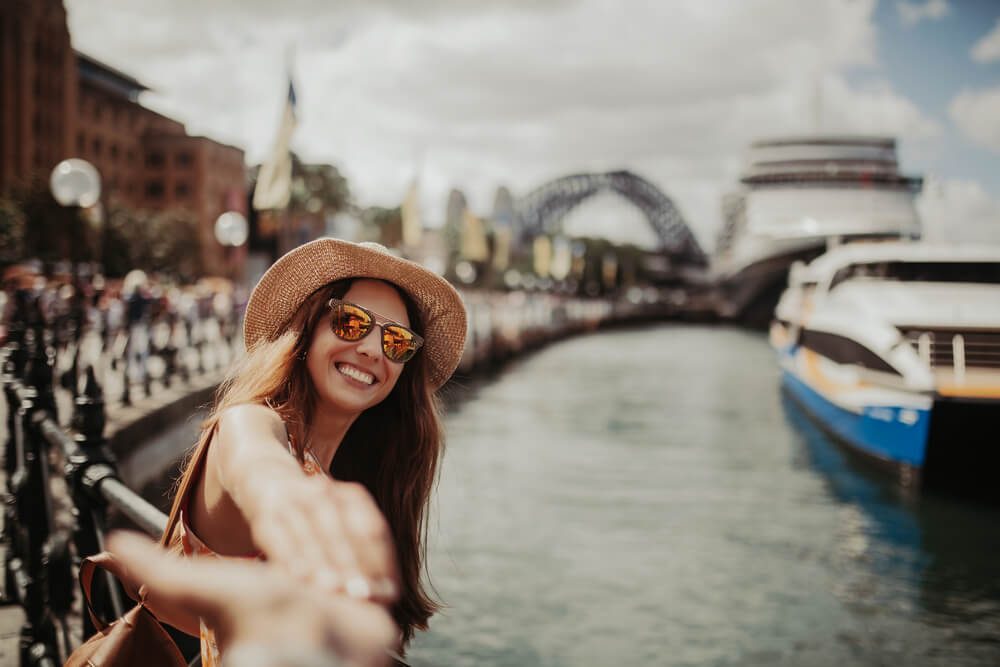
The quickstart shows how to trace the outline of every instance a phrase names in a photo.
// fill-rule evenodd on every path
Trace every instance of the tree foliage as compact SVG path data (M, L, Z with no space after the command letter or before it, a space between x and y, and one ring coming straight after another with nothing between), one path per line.
M135 211L122 207L114 207L107 214L102 237L102 257L106 275L118 277L135 268L150 272L158 272L168 274L183 281L193 280L202 274L201 245L197 218L185 210L175 210L153 213L146 211Z
M90 261L96 258L98 248L96 228L77 207L64 207L55 201L46 183L39 178L14 193L14 199L19 202L24 215L24 230L21 250L24 257L37 258L48 264L66 260L76 263Z
M14 201L7 199L0 199L0 268L19 261L24 258L25 217L23 212Z
M376 241L389 248L398 248L402 243L402 216L400 207L388 208L373 206L363 210L361 217L365 237L371 240Z

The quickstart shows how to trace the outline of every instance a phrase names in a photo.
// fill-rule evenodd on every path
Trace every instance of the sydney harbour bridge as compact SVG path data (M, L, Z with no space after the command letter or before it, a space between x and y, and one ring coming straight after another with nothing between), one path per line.
M560 177L539 186L519 198L512 197L505 188L498 192L491 220L495 228L507 228L511 230L515 247L526 253L533 240L542 236L574 236L565 226L572 214L600 197L614 196L638 210L655 238L655 247L632 252L638 257L636 271L640 280L648 284L674 284L691 282L706 271L708 260L678 208L667 194L650 181L632 172L623 170L603 173L580 173ZM612 217L601 225L616 225L619 221Z

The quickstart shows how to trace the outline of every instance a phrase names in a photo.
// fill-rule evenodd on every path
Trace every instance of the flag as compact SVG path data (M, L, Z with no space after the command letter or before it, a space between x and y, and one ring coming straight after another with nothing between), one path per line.
M292 162L289 150L291 137L297 124L296 107L296 97L293 84L289 76L287 99L272 151L260 167L254 192L252 204L255 210L284 209L290 200L292 180Z
M461 239L461 257L467 261L480 262L489 260L489 249L483 222L467 208L463 213Z
M421 245L423 229L420 214L420 202L418 184L415 179L409 189L403 202L401 211L402 221L402 240L404 248L412 252L418 249Z

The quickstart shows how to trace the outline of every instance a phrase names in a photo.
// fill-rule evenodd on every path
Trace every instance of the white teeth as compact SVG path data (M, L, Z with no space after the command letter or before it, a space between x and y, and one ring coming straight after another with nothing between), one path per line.
M337 370L344 375L366 384L372 384L374 381L374 376L346 364L337 365Z

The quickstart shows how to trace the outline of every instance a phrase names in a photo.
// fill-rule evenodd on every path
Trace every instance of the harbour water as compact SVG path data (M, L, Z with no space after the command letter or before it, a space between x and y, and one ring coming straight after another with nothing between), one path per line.
M942 497L906 497L893 480L860 464L816 429L782 394L774 355L763 335L735 329L686 325L663 325L636 330L600 332L556 344L513 364L494 380L464 388L468 395L452 407L446 419L449 441L431 524L430 574L447 607L411 648L410 659L417 666L708 665L1000 665L1000 509Z

